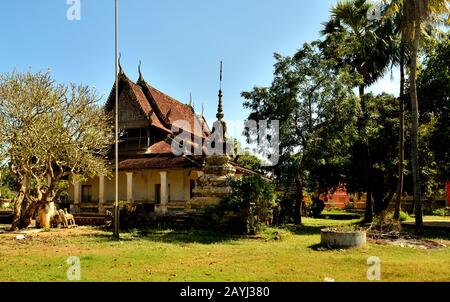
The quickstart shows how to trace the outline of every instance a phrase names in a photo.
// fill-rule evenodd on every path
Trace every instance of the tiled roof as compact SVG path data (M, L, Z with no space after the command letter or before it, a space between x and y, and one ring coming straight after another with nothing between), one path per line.
M122 92L124 88L131 94L131 98L138 104L140 109L144 115L148 118L152 125L169 133L171 132L171 128L174 124L185 131L190 133L194 132L194 126L196 122L199 125L205 125L206 130L200 135L204 138L207 138L209 134L209 130L205 120L200 118L194 111L192 107L181 102L171 97L150 85L142 79L140 79L137 84L132 81L122 72L119 76L119 86ZM112 108L114 103L115 91L115 84L105 106L107 108ZM185 121L189 123L189 127L186 127L176 121Z
M127 79L131 88L136 96L136 101L138 102L146 116L149 117L150 121L151 121L152 125L167 132L170 132L170 129L168 127L164 126L152 108L141 88L140 86L132 82L131 80Z
M140 86L137 85L133 83L130 79L126 78L125 79L125 80L133 92L136 98L136 100L147 117L151 111L151 107L146 98Z
M145 154L172 154L172 148L170 144L165 141L161 141L149 147Z
M123 171L126 170L130 171L133 170L161 169L174 169L191 168L198 167L198 163L185 157L178 157L173 156L169 157L160 157L146 158L126 159L120 162L119 163L119 170Z
M195 123L197 123L200 127L201 123L191 106L184 104L162 92L148 84L149 83L144 82L139 84L147 89L151 97L154 101L163 115L171 125L175 125L187 132L193 133ZM189 127L185 127L180 123L175 123L178 121L185 121L189 123ZM202 136L206 138L208 133L202 133Z
M140 86L131 81L125 74L120 74L119 79L119 87L121 87L121 92L124 89L129 92L132 100L136 102L144 116L148 118L150 123L154 126L166 132L170 133L170 131L159 119L152 108ZM108 109L113 107L115 95L115 84L105 105L105 107Z

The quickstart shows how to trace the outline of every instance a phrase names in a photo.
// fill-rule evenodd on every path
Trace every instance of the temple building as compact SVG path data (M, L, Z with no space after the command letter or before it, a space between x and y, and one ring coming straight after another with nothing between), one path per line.
M129 79L120 67L118 87L119 97L119 127L121 133L119 143L119 200L137 204L145 204L151 212L164 213L173 209L182 209L193 206L188 202L194 197L196 189L202 192L202 200L206 200L204 181L201 188L196 188L208 163L203 144L214 131L210 131L203 114L196 114L191 104L184 104L153 87L145 81L139 67L139 78L136 83ZM115 200L114 155L113 147L108 159L111 164L111 174L90 179L86 182L71 184L69 191L69 201L72 213L104 213L106 209L111 209ZM185 144L182 148L190 148L196 155L177 155L173 153L172 143L181 130L192 138L192 143ZM218 160L229 168L215 168L214 171L225 171L238 177L245 173L252 173L229 162L225 155L225 160ZM116 109L115 104L116 85L115 84L105 105L107 111L114 115ZM222 91L220 90L218 116L219 125L223 124L222 97ZM194 130L194 125L201 125L200 129ZM215 182L216 186L221 184Z

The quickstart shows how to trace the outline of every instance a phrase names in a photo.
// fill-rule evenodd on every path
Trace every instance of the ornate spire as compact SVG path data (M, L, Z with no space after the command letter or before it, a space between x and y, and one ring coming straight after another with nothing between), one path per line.
M144 82L144 80L141 70L141 60L139 60L138 70L139 76L138 82Z
M219 97L218 111L216 116L219 121L223 121L222 120L224 117L222 99L223 95L222 90L222 60L220 63L220 86L219 93L218 97Z

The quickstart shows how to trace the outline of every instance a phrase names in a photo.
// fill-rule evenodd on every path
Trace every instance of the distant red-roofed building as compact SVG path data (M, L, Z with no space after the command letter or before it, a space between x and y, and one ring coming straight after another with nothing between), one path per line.
M334 208L345 209L347 205L350 201L350 197L347 193L346 188L343 186L338 187L335 191L331 192L328 194L324 194L321 196L321 200L325 202L325 207L329 209Z

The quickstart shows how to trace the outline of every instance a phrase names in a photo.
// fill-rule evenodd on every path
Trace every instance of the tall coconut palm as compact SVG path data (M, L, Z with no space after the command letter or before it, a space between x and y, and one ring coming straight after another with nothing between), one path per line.
M401 206L401 201L404 187L405 153L404 147L405 145L405 68L406 48L403 39L400 38L399 51L399 58L400 80L399 108L399 144L398 175L398 179L395 209L394 215L394 219L399 220L400 216Z
M372 194L372 176L371 158L369 148L369 142L365 132L368 115L366 108L365 88L376 82L385 72L389 65L393 51L392 34L392 28L390 28L388 23L377 20L372 20L368 18L368 13L374 4L366 0L348 0L339 2L331 10L332 15L329 21L324 24L324 29L320 32L325 36L324 47L324 51L326 55L334 57L344 65L349 65L354 67L357 72L361 77L361 81L359 85L359 92L361 103L361 109L362 113L359 123L360 134L363 144L366 190L367 196L366 201L365 222L372 222L373 213Z
M409 42L411 50L411 56L409 66L409 72L411 111L411 164L413 180L413 190L415 210L416 230L416 234L423 234L423 227L422 206L420 180L420 171L418 151L419 139L419 111L416 80L417 80L418 58L423 29L428 25L448 24L450 20L449 13L450 13L449 2L446 0L393 0L388 1L389 7L388 12L394 13L399 11L403 14L405 19L402 34L405 40Z
M401 202L404 188L405 160L405 106L406 102L405 87L406 80L405 69L407 57L407 46L401 31L404 26L405 19L401 10L395 13L390 13L390 16L384 18L385 22L390 22L393 26L396 44L396 48L392 58L392 66L398 66L400 73L400 86L398 102L399 102L399 134L398 167L398 177L396 199L394 215L394 219L400 220ZM384 9L389 10L390 6L385 6Z

